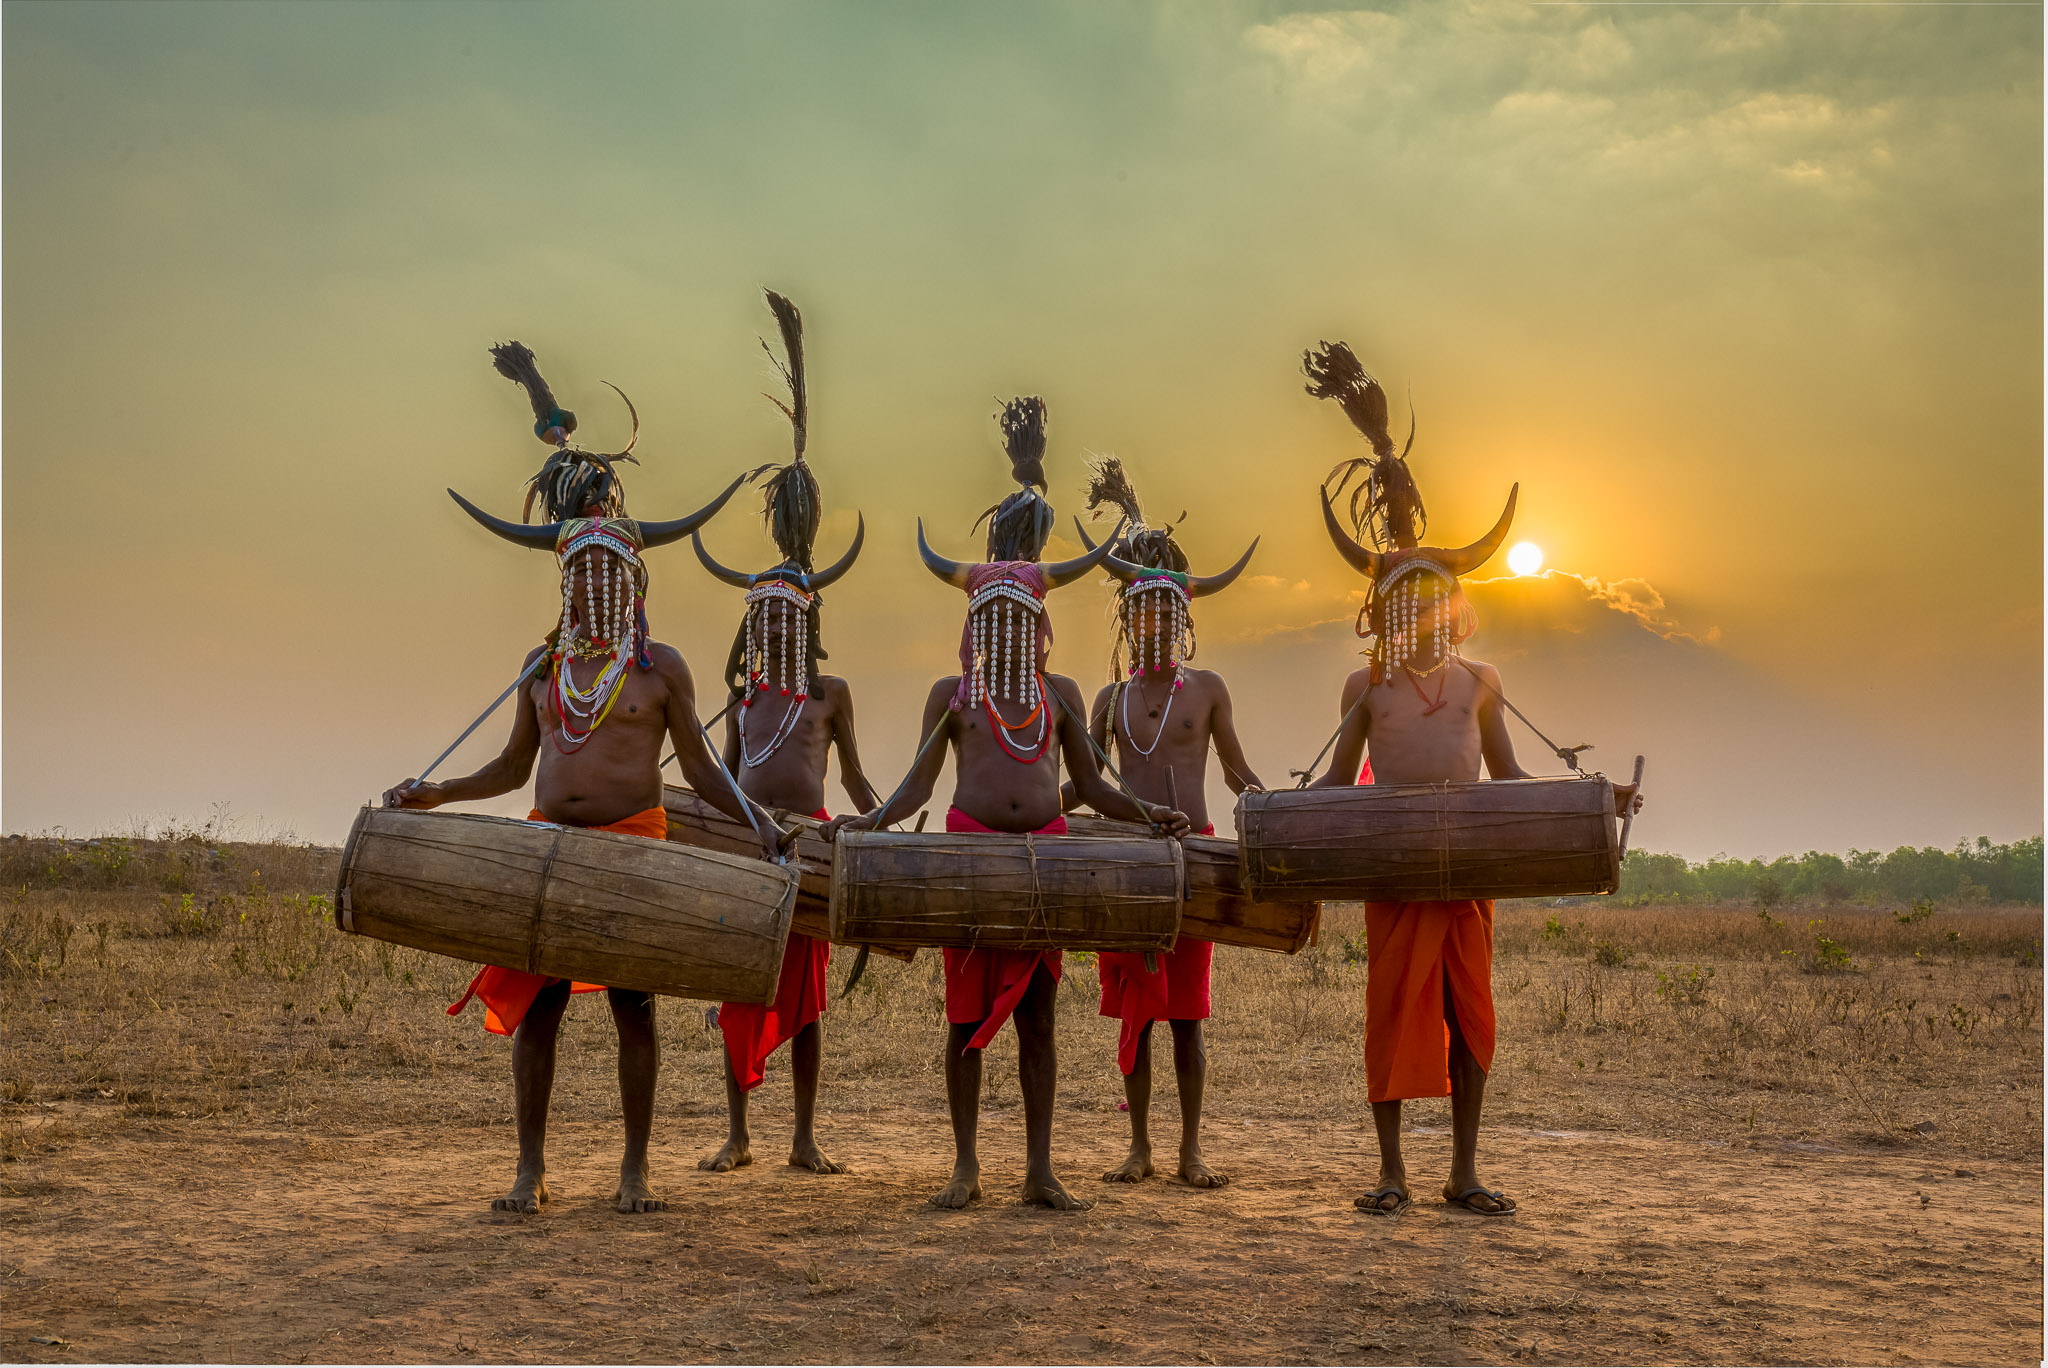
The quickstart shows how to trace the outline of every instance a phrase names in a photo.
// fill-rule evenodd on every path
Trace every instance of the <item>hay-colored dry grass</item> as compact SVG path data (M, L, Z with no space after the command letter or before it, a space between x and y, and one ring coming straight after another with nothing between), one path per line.
M1245 1181L1220 1195L1157 1187L1109 1194L1092 1180L1122 1142L1113 1024L1095 1015L1094 974L1074 955L1062 991L1059 1163L1105 1201L1083 1226L1020 1225L998 1205L941 1227L918 1215L945 1153L938 957L872 962L865 982L829 1015L822 1142L857 1161L858 1177L809 1186L768 1169L702 1180L687 1166L721 1131L721 1044L700 1003L663 999L657 1183L690 1194L666 1225L618 1227L599 1204L508 1227L481 1209L511 1166L509 1049L476 1019L444 1016L473 967L338 933L327 908L336 852L301 845L7 839L0 851L0 1201L9 1227L7 1357L771 1359L1395 1359L1867 1361L1879 1356L1938 1361L2038 1360L2040 1263L2012 1234L2038 1225L2043 1039L2039 908L1681 908L1502 906L1494 981L1502 1020L1481 1163L1529 1204L1520 1225L1380 1224L1348 1211L1370 1161L1360 1042L1365 968L1359 910L1328 908L1320 944L1295 957L1218 948L1210 1039L1211 1154ZM570 1193L601 1181L617 1140L610 1021L598 1001L579 999L565 1026L553 1148ZM989 1050L987 1146L1006 1186L1015 1163L1014 1036ZM771 1165L788 1127L783 1055L761 1096L755 1152ZM1446 1104L1410 1107L1424 1177L1439 1163ZM184 1239L203 1240L203 1297L156 1250ZM1068 1286L1155 1326L1073 1321ZM156 1172L206 1192L158 1206ZM684 1284L639 1281L679 1258L698 1271ZM1170 1136L1176 1107L1163 1075L1154 1119ZM617 1332L606 1305L660 1318ZM1205 1288L1200 1303L1175 1302L1175 1277ZM516 1315L493 1279L518 1276Z
M1967 1154L2029 1157L2041 1153L2041 914L2038 908L1933 910L1779 909L1773 919L1731 908L1578 906L1503 905L1497 916L1495 984L1502 1040L1487 1098L1491 1124L1828 1144L1929 1144ZM475 1024L444 1017L474 967L337 932L327 904L336 854L316 847L175 842L62 843L11 838L0 858L0 970L0 1089L11 1108L69 1100L93 1105L94 1125L130 1118L262 1118L292 1125L403 1123L419 1116L472 1124L505 1124L510 1106L504 1050ZM1213 1110L1236 1117L1362 1118L1363 920L1355 906L1327 908L1319 945L1293 957L1219 947L1210 1038ZM911 965L877 958L850 1000L833 1004L825 1085L835 1112L941 1096L939 957L929 951ZM1062 1108L1113 1111L1121 1097L1112 1023L1098 1017L1086 956L1071 956L1061 995ZM698 1003L663 999L664 1113L686 1116L721 1107L719 1035ZM607 1014L581 1007L568 1018L557 1113L598 1120L614 1113ZM984 1072L992 1102L1013 1091L1014 1036L1002 1035ZM1440 1124L1443 1104L1422 1103L1418 1123ZM10 1158L24 1142L18 1121L3 1133Z

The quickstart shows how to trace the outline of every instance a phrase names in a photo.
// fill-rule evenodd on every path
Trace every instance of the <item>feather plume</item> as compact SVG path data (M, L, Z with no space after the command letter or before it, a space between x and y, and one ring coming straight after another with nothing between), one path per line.
M1046 443L1046 404L1039 396L1023 396L1001 404L995 416L1013 476L1021 487L978 517L973 527L978 530L984 521L988 522L987 560L1037 562L1054 526L1055 511L1039 491L1048 488L1042 467Z
M1098 458L1088 463L1090 477L1087 489L1087 504L1092 520L1102 517L1101 507L1107 503L1119 509L1132 528L1142 528L1144 524L1139 498L1120 459L1112 455Z
M760 343L786 386L789 397L787 402L773 395L765 395L790 421L793 433L793 459L786 465L761 467L752 473L757 477L771 468L775 472L765 486L763 517L772 539L786 560L807 573L812 569L812 553L821 518L821 493L805 459L808 434L808 395L800 310L788 297L764 288L765 299L778 324L784 351L779 358L765 338Z
M574 414L559 408L549 386L538 370L534 353L522 343L515 341L495 345L490 349L495 368L500 375L518 384L525 390L537 423L548 423L550 419L556 420L550 425L562 427L565 433L574 433L576 426Z
M1043 470L1043 459L1046 447L1046 404L1040 396L1022 396L1002 405L996 415L1005 451L1011 463L1013 477L1023 486L1049 489Z
M1088 490L1088 507L1095 518L1101 517L1101 504L1113 505L1128 522L1114 552L1121 558L1147 568L1186 572L1189 564L1186 556L1172 536L1173 527L1153 528L1145 523L1138 494L1119 458L1109 455L1091 463Z
M1414 438L1413 416L1407 444L1397 456L1389 430L1388 401L1383 387L1364 369L1345 342L1319 342L1319 349L1303 352L1303 370L1309 380L1305 391L1318 399L1334 399L1372 447L1374 456L1353 458L1339 463L1324 480L1327 489L1334 480L1333 499L1350 487L1349 512L1355 533L1381 549L1418 546L1428 518L1419 492L1405 460Z
M784 348L784 357L778 358L765 339L760 342L790 393L788 403L772 395L764 395L781 410L793 425L794 461L801 462L805 459L808 431L808 397L800 311L789 298L772 290L764 289L766 301L778 324Z

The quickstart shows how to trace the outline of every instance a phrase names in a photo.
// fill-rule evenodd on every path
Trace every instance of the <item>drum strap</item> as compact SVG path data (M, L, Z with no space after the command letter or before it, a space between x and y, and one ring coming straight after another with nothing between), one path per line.
M540 933L552 872L565 832L564 828L557 826L549 849L540 870L536 899L530 925L525 960L526 973L541 973L537 961Z
M714 726L726 717L742 699L736 697L723 709L704 725L708 731L709 727ZM660 762L660 767L664 768L677 758L675 751L671 751L669 755Z
M1594 748L1590 743L1567 747L1558 746L1509 700L1501 690L1489 682L1468 662L1460 656L1453 658L1481 684L1490 690L1511 713L1525 724L1535 736L1575 773L1583 773L1578 760L1579 753ZM1369 693L1369 689L1360 693L1359 697L1345 713L1338 726L1307 769L1289 771L1297 780L1296 789L1305 789L1314 777L1323 760L1348 725L1353 715Z
M1573 773L1582 773L1578 760L1579 753L1594 748L1589 742L1570 747L1560 747L1547 736L1508 699L1500 689L1489 682L1468 662L1461 657L1455 659L1480 683L1486 687L1552 751Z
M1149 805L1137 796L1117 769L1087 723L1074 715L1057 688L1048 687L1045 692L1060 704L1061 711L1076 722L1103 768L1139 810L1142 817L1155 835L1162 833L1162 827L1149 816Z

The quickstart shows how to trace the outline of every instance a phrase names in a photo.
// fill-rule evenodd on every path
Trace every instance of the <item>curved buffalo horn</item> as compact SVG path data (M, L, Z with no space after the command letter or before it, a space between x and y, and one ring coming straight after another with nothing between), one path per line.
M723 508L747 477L739 476L719 495L704 507L683 518L660 522L637 521L643 549L650 549L670 543L691 534Z
M637 458L631 458L630 454L637 443L638 433L638 425L637 410L630 399L622 389L608 381L601 381L616 391L628 407L632 428L628 443L620 452L609 454L611 460L631 459L638 465Z
M1439 558L1454 576L1463 576L1476 570L1496 552L1508 534L1517 502L1519 487L1518 483L1512 487L1502 514L1492 529L1482 538L1463 548L1442 551Z
M1319 490L1328 533L1342 556L1352 567L1376 582L1386 557L1359 544L1341 527L1330 502L1327 489Z
M1132 584L1142 568L1133 563L1118 557L1112 553L1105 557L1102 564L1116 579L1127 585ZM1076 515L1073 521L1080 541L1089 552L1097 550L1097 545L1088 535Z
M746 589L751 588L751 577L743 573L729 569L712 558L703 545L697 532L691 532L691 539L697 555L704 568L715 578L731 587Z
M487 513L451 489L446 490L463 510L484 527L505 539L520 545L551 551L555 549L562 524L558 522L539 525L509 522Z
M805 581L809 589L814 592L829 586L841 577L852 567L862 548L864 541L864 516L857 514L856 535L846 553L835 563L823 570L810 574Z
M920 517L917 528L917 537L920 556L927 568L939 579L963 591L967 589L969 577L973 568L971 564L950 560L940 556L930 548L925 537Z
M1109 553L1110 548L1122 533L1127 520L1120 520L1115 531L1108 539L1082 556L1065 561L1040 566L1048 589L1060 587L1081 577L1102 563Z
M1229 586L1245 569L1257 547L1260 538L1255 538L1251 545L1235 565L1223 572L1208 576L1189 575L1188 580L1189 593L1192 598L1216 593Z

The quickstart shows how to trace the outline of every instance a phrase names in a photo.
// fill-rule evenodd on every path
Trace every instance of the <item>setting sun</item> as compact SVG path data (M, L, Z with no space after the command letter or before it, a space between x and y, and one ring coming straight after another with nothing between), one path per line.
M1537 573L1543 565L1544 555L1540 547L1530 542L1523 542L1515 545L1508 553L1507 562L1510 569L1516 576L1528 576Z

